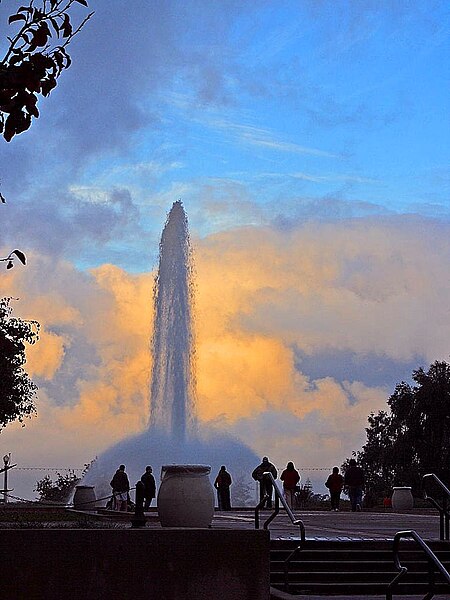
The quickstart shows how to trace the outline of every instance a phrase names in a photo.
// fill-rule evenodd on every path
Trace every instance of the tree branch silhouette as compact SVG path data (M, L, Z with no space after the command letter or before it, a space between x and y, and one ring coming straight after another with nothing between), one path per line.
M39 113L37 105L39 95L47 97L56 86L60 74L71 65L71 59L66 48L95 13L91 11L74 29L71 18L71 9L77 4L88 7L87 0L43 0L37 7L34 0L30 0L28 5L20 7L17 12L9 17L8 22L10 26L22 21L21 27L13 37L7 37L9 46L4 57L0 62L0 133L8 143L13 137L27 130L31 125L33 117L38 119Z

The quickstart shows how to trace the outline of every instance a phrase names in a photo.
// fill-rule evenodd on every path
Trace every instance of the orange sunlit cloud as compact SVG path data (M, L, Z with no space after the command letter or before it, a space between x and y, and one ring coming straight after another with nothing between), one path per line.
M322 352L351 352L364 361L372 353L393 361L404 361L420 355L429 361L447 358L450 329L447 316L449 243L446 238L430 240L434 232L417 232L414 224L401 227L361 221L360 225L308 225L288 233L254 228L230 231L195 241L197 405L199 420L231 430L259 452L271 453L281 462L292 451L304 460L334 464L337 455L347 455L362 443L368 413L382 409L390 390L358 381L350 373L341 382L328 375L312 379L296 361L296 349L319 360ZM22 429L12 426L2 433L2 439L16 446L24 439L30 454L41 429L48 432L47 446L54 436L54 452L58 454L61 439L80 463L120 439L145 428L149 414L150 339L152 328L153 274L132 275L110 264L83 275L67 262L53 263L47 277L41 275L51 265L46 257L33 256L27 269L15 269L0 279L0 293L22 298L14 304L15 313L23 318L37 318L43 327L40 342L28 350L28 371L40 381L39 417ZM264 414L272 415L267 423Z

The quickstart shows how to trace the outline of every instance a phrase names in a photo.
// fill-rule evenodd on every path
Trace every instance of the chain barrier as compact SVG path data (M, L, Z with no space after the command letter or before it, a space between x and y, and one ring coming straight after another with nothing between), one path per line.
M16 467L16 470L32 470L49 471L53 471L57 472L64 471L82 471L85 469L83 468L73 468L63 467L59 468L51 467Z
M53 471L83 471L86 467L62 467L58 468L54 467L14 467L18 470L30 470ZM333 467L299 467L298 468L305 471L327 471Z
M17 497L8 493L8 498L12 498L18 501L22 502L26 502L27 504L31 504L44 507L61 508L70 508L74 503L49 503L43 502L39 500L31 500ZM114 497L114 493L110 494L110 495L85 502L77 503L77 506L81 506L91 504L110 499ZM137 488L133 487L128 491L132 491Z

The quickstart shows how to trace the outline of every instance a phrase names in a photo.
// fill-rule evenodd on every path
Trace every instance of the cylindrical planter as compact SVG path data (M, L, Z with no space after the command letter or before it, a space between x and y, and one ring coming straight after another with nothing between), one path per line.
M77 510L94 510L96 506L96 501L95 486L79 485L75 487L75 493L73 499L74 508Z
M202 528L211 526L214 510L214 493L208 476L212 467L204 465L167 465L161 467L161 481L157 498L157 505L160 522L163 527L195 527Z
M414 502L411 490L411 487L393 487L392 503L392 507L394 511L398 511L409 510L413 508Z

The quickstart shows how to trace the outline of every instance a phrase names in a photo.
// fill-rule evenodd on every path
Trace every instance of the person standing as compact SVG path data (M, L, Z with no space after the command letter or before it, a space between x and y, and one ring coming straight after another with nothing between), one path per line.
M362 503L362 497L364 482L364 474L362 468L358 467L355 459L350 459L348 468L345 473L344 484L348 491L352 512L361 511Z
M283 490L285 499L288 506L292 510L294 506L295 494L295 489L301 478L293 463L294 462L288 462L285 470L281 474L280 478L283 482Z
M118 469L114 475L110 483L112 489L116 504L115 509L118 511L127 511L128 491L129 493L130 487L128 477L125 471L125 465L120 465Z
M148 510L150 506L152 501L156 494L156 484L155 479L153 475L151 466L147 466L145 472L141 477L141 481L144 485L144 511Z
M344 478L339 472L339 468L337 467L333 467L332 474L329 475L324 485L329 489L330 495L331 506L331 510L338 511L340 503L340 497L344 484Z
M252 473L252 477L254 480L259 482L260 492L260 503L267 494L267 498L262 507L266 504L267 508L272 508L272 500L273 486L270 478L264 477L264 473L268 472L272 474L273 478L276 479L278 474L276 468L269 460L266 455L262 460L261 464L256 467Z
M230 474L227 471L225 466L221 466L218 474L215 480L214 485L217 491L218 503L218 509L226 511L231 510L230 491L230 487L232 483L232 479Z

